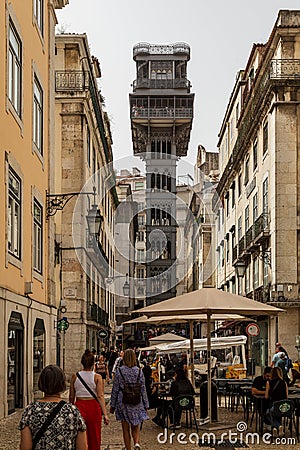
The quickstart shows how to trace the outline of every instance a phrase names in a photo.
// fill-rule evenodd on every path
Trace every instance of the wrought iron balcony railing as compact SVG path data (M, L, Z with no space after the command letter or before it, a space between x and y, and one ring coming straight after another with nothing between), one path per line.
M254 223L253 228L253 239L255 239L259 237L263 234L264 235L269 234L269 217L267 213L262 213Z
M77 91L81 92L87 90L89 86L89 73L85 71L77 70L70 71L55 71L55 88L56 92L71 91Z
M131 112L131 118L193 118L193 109L184 107L180 108L171 108L167 107L163 108L154 108L134 107L133 105Z
M155 79L143 78L139 78L133 81L133 92L137 89L187 89L189 93L191 86L191 84L189 80L185 78L169 79Z
M144 42L135 45L133 49L133 58L139 54L186 54L190 58L190 47L188 44L180 42L172 44L164 45L157 45Z

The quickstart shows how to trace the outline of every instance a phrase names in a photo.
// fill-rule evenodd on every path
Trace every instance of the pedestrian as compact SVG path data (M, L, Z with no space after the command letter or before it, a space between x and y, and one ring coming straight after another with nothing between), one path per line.
M111 380L112 378L112 370L114 366L114 364L118 356L118 355L114 347L111 347L110 351L107 354L107 358L108 366L109 376Z
M123 364L123 358L124 352L125 351L121 350L118 357L116 358L112 371L112 379L114 379L115 374L118 368L119 369Z
M64 372L57 366L53 365L48 365L41 371L38 383L38 387L44 394L43 398L33 402L28 405L23 412L20 422L19 427L21 434L20 450L30 450L34 448L36 450L46 449L61 450L86 450L86 426L82 417L77 407L62 400L61 395L66 389L66 380Z
M104 386L107 379L108 383L110 381L108 369L107 364L103 355L101 354L99 357L98 361L95 364L95 372L101 376L103 380Z
M116 414L116 419L122 422L123 437L126 450L131 450L131 434L132 436L135 450L140 450L140 426L144 420L149 419L147 412L149 406L146 391L144 376L142 370L137 367L135 352L131 349L126 349L123 358L123 366L119 368L116 372L113 384L110 405L110 412ZM127 390L126 388L129 383L137 389L138 385L140 387L140 391L137 390L137 404L127 403L128 399L126 397Z
M70 388L69 401L73 404L75 404L81 413L87 427L87 436L88 450L99 450L101 443L101 432L102 414L104 417L104 422L107 426L109 422L106 410L104 395L104 383L101 376L94 372L94 355L90 350L86 350L82 356L81 363L83 366L83 370L73 374L71 379Z

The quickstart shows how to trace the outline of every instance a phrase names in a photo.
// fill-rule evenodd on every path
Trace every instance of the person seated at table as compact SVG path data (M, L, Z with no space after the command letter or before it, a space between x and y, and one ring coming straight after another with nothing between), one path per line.
M271 403L271 407L267 410L266 414L271 424L273 431L274 436L279 432L281 435L281 418L274 415L274 402L277 401L284 400L288 398L288 387L286 382L284 381L282 371L280 367L273 367L271 371L271 379L267 381L266 387L265 398L270 399Z
M271 372L272 368L270 366L266 366L264 370L263 374L254 378L252 385L251 391L252 395L264 395L266 390L266 385L267 381L271 379Z
M175 378L172 382L168 396L172 397L173 401L177 397L181 395L196 395L193 387L187 376L186 372L183 369L179 368L175 372ZM159 407L157 409L157 415L152 420L160 426L165 427L165 420L167 416L169 407L172 402L172 400L161 399ZM171 424L170 428L180 428L180 423L182 411L182 408L177 408L174 412L174 423ZM172 410L170 413L170 419L172 423L173 420Z

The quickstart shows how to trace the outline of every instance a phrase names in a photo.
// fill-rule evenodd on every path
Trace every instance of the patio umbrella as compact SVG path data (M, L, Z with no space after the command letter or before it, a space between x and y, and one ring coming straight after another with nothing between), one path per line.
M191 380L194 387L194 359L193 336L193 326L195 322L207 322L207 314L192 314L187 317L186 315L170 316L160 316L148 317L145 315L130 320L123 323L124 324L149 323L161 324L176 323L184 323L189 322L190 336L189 335L190 343L190 353L191 375ZM211 319L212 321L231 320L238 320L242 321L251 319L245 317L238 314L226 314L212 314Z
M247 316L256 315L276 315L280 312L285 312L282 309L258 302L248 298L220 290L213 288L203 288L198 290L162 301L141 309L139 311L149 317L155 316L172 315L183 315L187 316L195 314L205 313L207 317L207 351L208 373L208 415L209 423L211 420L211 319L213 314L242 314Z

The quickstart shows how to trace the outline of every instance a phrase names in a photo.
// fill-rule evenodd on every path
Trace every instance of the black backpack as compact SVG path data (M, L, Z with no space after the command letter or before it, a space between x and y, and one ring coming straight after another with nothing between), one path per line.
M139 372L137 377L137 381L132 383L126 381L122 373L121 369L119 369L119 371L125 383L123 391L123 403L125 404L132 405L136 405L140 403L141 401L141 385L140 381L141 369L139 369Z

